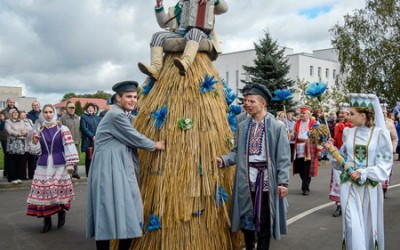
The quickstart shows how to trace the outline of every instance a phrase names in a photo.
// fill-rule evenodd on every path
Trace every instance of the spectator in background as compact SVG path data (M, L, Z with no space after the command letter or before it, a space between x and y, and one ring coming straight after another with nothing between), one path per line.
M60 120L62 116L66 113L66 108L64 107L60 107L57 114L57 119Z
M291 162L293 161L294 157L294 142L295 144L294 137L294 128L296 121L294 118L294 113L292 112L288 112L287 115L287 123L289 134L290 149L291 155Z
M68 102L66 106L66 113L62 115L60 119L61 123L69 129L73 138L74 143L79 156L80 154L79 149L79 145L81 140L80 125L80 121L79 116L75 114L75 107L74 103L70 102ZM80 162L76 162L74 166L74 170L71 177L75 178L80 179L80 177L77 170L78 168L78 163Z
M5 129L5 117L3 113L0 113L0 139L3 152L3 164L4 162L3 169L3 178L6 178L7 176L7 172L8 168L6 164L5 165L6 161L5 159L7 154L6 155L7 139L7 132Z
M37 101L33 101L32 104L32 110L27 113L27 118L31 120L33 123L34 124L39 117L41 111L40 107L40 103Z
M96 131L101 119L100 117L96 115L95 111L96 109L96 105L92 103L88 103L85 108L85 113L81 116L80 123L80 129L82 133L82 139L81 150L86 153L85 162L85 166L86 176L88 176L91 160L92 157Z
M8 112L12 109L16 109L18 112L18 108L15 105L15 99L13 98L7 98L6 103L7 101L7 107L0 112L5 116L5 120L9 119L10 117L10 113Z
M14 109L10 109L9 114L10 118L6 120L5 124L5 128L8 134L7 142L8 162L8 181L17 184L23 182L20 180L27 180L26 175L26 169L24 165L25 144L27 133L24 123L19 119L19 114L18 110Z
M115 104L115 94L113 94L107 101L107 105L106 109L100 112L99 117L102 118L103 118L108 111L112 108L113 104Z
M400 161L400 140L398 140L397 146L396 149L396 153L398 154L398 158L397 161ZM398 137L399 138L400 138L400 123L399 121L396 125L396 130ZM400 113L397 117L397 120L400 120Z
M28 177L29 179L33 179L35 168L36 170L36 156L32 154L29 153L28 147L30 140L31 142L32 136L33 124L34 124L31 120L27 118L27 115L25 111L20 111L19 117L22 122L24 123L27 134L25 142L25 146L24 165L24 169L28 169Z

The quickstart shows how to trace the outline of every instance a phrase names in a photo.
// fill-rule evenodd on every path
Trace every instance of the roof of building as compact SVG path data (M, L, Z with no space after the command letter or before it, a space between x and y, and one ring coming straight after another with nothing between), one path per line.
M100 109L106 109L107 105L107 101L103 99L97 98L71 98L68 100L66 100L56 104L53 106L56 108L66 107L67 102L71 102L75 104L76 102L80 101L82 107L83 107L88 103L92 103L96 104L99 108Z

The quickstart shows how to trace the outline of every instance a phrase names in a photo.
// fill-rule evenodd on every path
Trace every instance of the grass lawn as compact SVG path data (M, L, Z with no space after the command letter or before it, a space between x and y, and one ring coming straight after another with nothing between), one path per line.
M4 164L4 160L3 151L4 150L0 149L0 170L3 170ZM80 153L80 158L79 165L85 165L85 153L80 152L82 153Z

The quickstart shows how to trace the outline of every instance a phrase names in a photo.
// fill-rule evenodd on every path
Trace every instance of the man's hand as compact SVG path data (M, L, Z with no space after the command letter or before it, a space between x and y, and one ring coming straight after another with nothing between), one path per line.
M288 189L284 187L278 186L278 190L277 190L278 192L279 198L283 198L287 196L288 194Z
M156 0L156 7L161 7L163 4L163 0Z
M159 150L165 150L165 141L157 141L155 144L156 149Z
M221 157L216 157L215 160L217 164L219 167L223 167L223 161Z

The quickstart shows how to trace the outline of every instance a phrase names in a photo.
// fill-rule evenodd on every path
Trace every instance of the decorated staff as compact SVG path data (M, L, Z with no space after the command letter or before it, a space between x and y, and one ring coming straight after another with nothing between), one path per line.
M306 95L313 97L315 97L318 99L321 109L321 113L322 113L325 124L327 124L326 117L325 119L324 111L322 103L322 94L328 89L327 85L321 82L311 82L307 87L306 91ZM328 128L329 137L331 137L331 135L329 130Z

